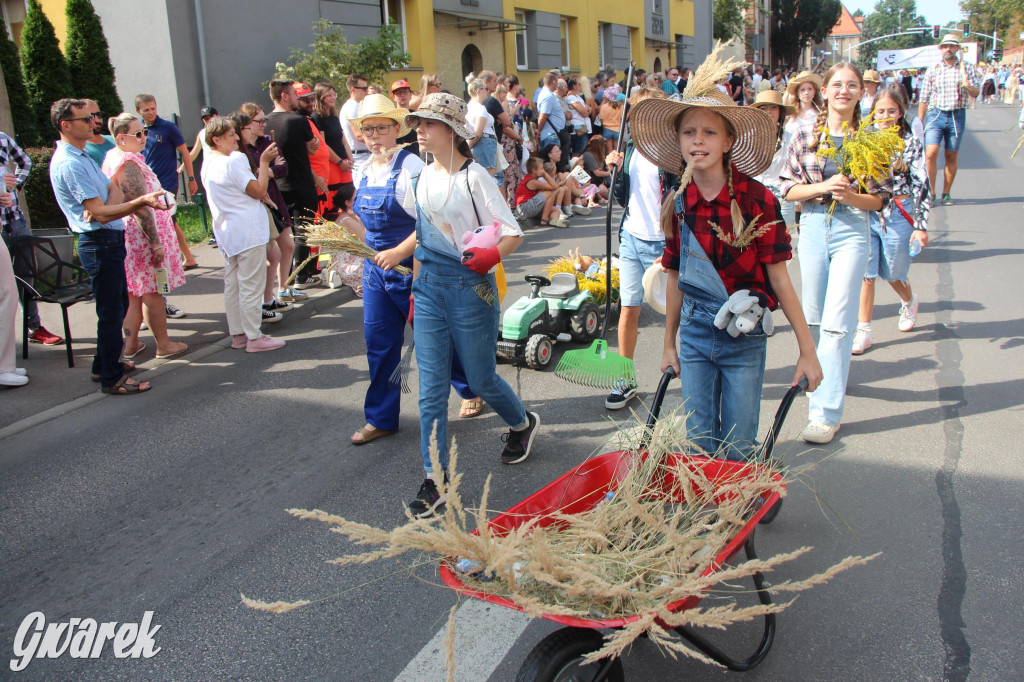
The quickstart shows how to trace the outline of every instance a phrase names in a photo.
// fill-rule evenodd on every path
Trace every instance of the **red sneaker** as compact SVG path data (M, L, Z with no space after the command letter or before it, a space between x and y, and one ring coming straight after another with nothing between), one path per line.
M55 345L63 343L63 338L53 334L43 327L41 325L29 335L30 342L40 343L46 345Z

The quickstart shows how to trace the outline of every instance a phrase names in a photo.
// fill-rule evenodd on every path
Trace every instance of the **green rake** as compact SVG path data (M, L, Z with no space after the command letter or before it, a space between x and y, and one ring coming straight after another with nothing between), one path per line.
M601 334L587 349L571 350L564 353L554 373L557 377L575 384L609 390L636 385L636 376L633 360L609 351L605 339L611 312L611 290L612 214L613 202L609 200L606 218L606 279L607 287L604 318ZM616 151L622 152L628 135L628 124L629 98L635 64L631 61L626 78L626 103L623 108L622 118L623 124ZM608 186L613 189L619 172L619 165L613 167Z

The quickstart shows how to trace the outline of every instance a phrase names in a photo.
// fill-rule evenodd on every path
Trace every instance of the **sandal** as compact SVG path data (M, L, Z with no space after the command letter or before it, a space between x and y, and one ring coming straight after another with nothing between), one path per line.
M369 443L377 439L394 434L396 431L390 430L378 429L367 424L352 435L350 440L355 445L361 445Z
M123 360L121 364L122 364L122 370L124 374L128 374L135 371L137 367L135 363L127 360ZM90 378L92 382L97 383L101 382L100 375L96 374L90 374Z
M131 395L146 392L153 387L147 382L139 382L132 380L131 381L125 373L115 385L108 387L102 387L101 391L106 394L111 395ZM148 384L143 388L143 384Z
M461 404L460 413L460 418L472 418L477 416L481 413L484 406L484 402L481 398L477 397L472 399L464 399Z
M156 359L168 359L176 357L181 355L185 353L189 348L188 344L183 343L182 346L183 346L180 350L167 354L161 354L157 353L155 356Z
M140 342L139 346L134 352L130 354L126 353L123 353L123 357L127 359L131 359L135 357L144 350L145 350L146 346L145 342Z

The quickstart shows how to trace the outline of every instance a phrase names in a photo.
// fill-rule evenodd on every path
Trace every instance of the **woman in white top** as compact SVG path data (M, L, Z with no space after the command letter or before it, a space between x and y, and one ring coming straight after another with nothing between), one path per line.
M807 71L803 71L789 81L787 86L785 102L796 106L796 114L788 118L785 125L787 131L792 135L802 126L814 124L824 104L821 93L822 79L818 74Z
M589 109L582 94L582 86L578 78L571 77L567 79L568 95L564 98L571 111L571 156L576 157L581 156L586 147L587 143L592 132L592 126Z
M778 134L775 153L771 164L768 169L754 179L765 185L780 201L782 209L782 217L787 227L796 225L795 214L795 203L783 200L779 175L787 160L792 133L786 129L784 123L788 117L796 113L795 107L783 103L782 95L775 90L767 90L757 93L755 100L750 106L761 109L767 113L776 124Z
M471 98L467 103L466 121L475 135L469 142L469 146L472 152L472 158L487 170L492 177L496 175L497 155L497 141L494 128L494 117L487 110L484 103L491 94L484 80L474 79L469 84L468 88Z
M494 182L480 165L472 161L466 141L474 136L466 125L466 104L451 94L440 93L427 96L407 122L416 128L420 149L433 154L434 161L413 178L413 201L417 211L414 292L416 356L419 370L420 396L421 453L426 478L410 508L417 517L431 516L445 498L434 481L443 479L448 465L448 404L451 355L457 350L471 387L510 427L500 461L508 465L522 462L529 456L540 418L533 412L528 413L512 388L496 373L496 356L500 308L493 270L522 244L522 232ZM493 228L497 222L494 245L476 230L481 226ZM433 471L431 450L435 452L442 471ZM466 235L476 242L470 246L463 241Z
M238 150L239 139L229 121L218 116L207 122L205 137L211 151L202 168L201 175L210 205L213 221L213 229L221 255L224 259L225 306L232 348L255 352L274 350L284 346L286 342L261 334L263 293L266 280L266 246L270 237L270 215L263 203L267 198L267 189L271 174L270 165L278 156L277 144L271 144L260 157L258 177L254 177L247 156Z

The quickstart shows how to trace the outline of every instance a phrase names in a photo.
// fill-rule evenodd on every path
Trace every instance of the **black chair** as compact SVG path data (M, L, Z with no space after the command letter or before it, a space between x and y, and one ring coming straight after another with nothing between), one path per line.
M25 303L31 300L59 304L62 310L65 343L69 369L74 367L72 339L67 310L72 304L93 299L91 277L84 269L62 260L54 240L45 237L31 236L14 241L12 252L16 277L22 286L23 312ZM27 319L23 314L23 358L28 359L29 333Z

